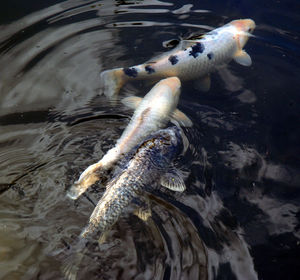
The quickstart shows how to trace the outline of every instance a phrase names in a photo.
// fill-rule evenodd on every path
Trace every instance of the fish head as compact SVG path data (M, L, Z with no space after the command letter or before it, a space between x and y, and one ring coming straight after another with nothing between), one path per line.
M161 81L164 85L168 87L174 99L178 99L180 94L181 84L181 83L178 77L170 77Z
M164 167L170 163L183 149L183 142L180 129L176 126L175 126L168 128L159 130L153 135L154 143L155 148L156 146L155 162L162 167Z
M178 77L169 77L159 81L151 90L144 99L147 101L147 106L150 106L156 113L155 115L156 121L164 123L164 122L168 121L168 118L176 108L178 103L181 90L181 83Z
M238 20L234 20L229 23L228 26L232 27L231 31L233 34L234 38L236 41L239 49L243 49L249 38L254 30L256 26L254 21L251 19L242 19Z
M155 99L155 101L160 108L165 108L165 107L169 109L169 105L174 105L170 107L176 107L178 102L181 90L181 83L178 77L170 77L160 80L151 91L153 90L153 96Z

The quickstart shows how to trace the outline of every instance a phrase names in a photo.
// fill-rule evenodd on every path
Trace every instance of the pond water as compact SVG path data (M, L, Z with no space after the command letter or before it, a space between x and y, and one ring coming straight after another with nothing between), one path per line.
M194 123L194 127L184 130L189 142L188 150L179 163L184 173L187 189L183 194L155 188L151 195L153 216L145 223L129 212L123 215L110 231L107 242L88 253L81 264L77 279L299 279L300 239L300 111L299 104L300 46L299 39L300 5L299 1L128 1L58 1L28 1L12 0L0 4L0 200L0 279L63 279L61 268L68 251L85 225L103 191L100 185L95 186L76 202L66 199L66 191L87 166L99 160L118 138L129 121L132 111L124 107L118 100L109 101L99 93L100 85L99 75L102 70L139 64L166 50L163 42L193 33L205 32L238 18L252 18L258 25L245 48L253 60L252 67L244 67L233 62L211 75L212 85L209 92L200 92L195 81L183 82L179 107ZM150 83L136 82L121 91L120 98L130 94L144 96L151 87Z

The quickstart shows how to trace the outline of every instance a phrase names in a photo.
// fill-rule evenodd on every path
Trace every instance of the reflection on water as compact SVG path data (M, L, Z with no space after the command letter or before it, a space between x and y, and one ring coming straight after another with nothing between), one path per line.
M253 60L253 66L247 69L233 63L212 75L212 89L207 93L199 92L196 81L183 84L179 108L193 120L194 126L186 131L189 147L179 163L185 175L186 193L178 194L156 187L151 196L153 216L146 224L128 211L109 233L107 244L94 247L83 260L78 279L297 279L299 252L299 184L299 96L297 90L299 86L299 32L276 9L288 11L285 15L295 22L300 16L279 5L263 14L244 1L237 7L232 3L189 3L156 1L78 1L62 1L27 14L20 18L0 25L0 62L1 68L0 93L0 279L62 279L60 268L70 248L83 228L103 191L103 186L95 186L84 196L75 202L65 199L66 190L87 166L100 159L119 137L129 120L131 113L118 101L110 102L98 94L100 86L99 74L102 70L137 64L165 50L163 43L194 32L204 32L236 18L251 17L258 23L257 31L246 47ZM142 97L151 86L138 81L121 92L121 97L132 92Z

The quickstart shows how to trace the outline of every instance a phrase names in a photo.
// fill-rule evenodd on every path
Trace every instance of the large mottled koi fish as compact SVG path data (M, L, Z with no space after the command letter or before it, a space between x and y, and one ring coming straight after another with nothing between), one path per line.
M134 96L124 98L122 102L129 107L134 108L135 110L130 122L124 131L114 147L110 149L100 161L88 167L81 175L78 181L72 186L68 192L68 196L73 199L77 199L88 187L98 181L103 173L111 168L124 154L128 152L140 142L145 139L148 135L165 126L172 119L185 126L192 126L191 120L182 112L176 109L180 93L181 83L177 77L170 77L159 82L142 98Z
M160 130L152 134L141 143L127 162L117 173L107 185L106 190L94 210L85 229L81 233L77 244L74 246L70 256L66 259L63 271L67 279L74 280L77 278L78 267L88 249L89 244L97 235L102 240L106 233L126 210L130 203L140 201L146 200L145 191L150 190L153 183L158 181L163 186L174 191L182 192L186 189L185 184L179 171L174 167L173 162L176 157L181 153L183 146L182 133L178 127L174 126L169 128ZM145 219L143 215L138 216L145 220L151 215L151 211L148 207L141 210L148 212Z
M107 97L111 97L115 96L126 82L139 79L147 79L158 80L165 77L176 76L182 80L188 80L201 78L202 82L201 89L208 90L210 86L210 79L208 75L222 65L227 63L233 59L238 63L245 66L250 66L252 62L250 57L243 49L248 39L255 27L255 22L250 19L242 19L233 21L204 35L198 36L194 36L188 39L180 41L177 47L170 51L148 61L142 64L126 68L119 68L103 71L100 78L103 92Z

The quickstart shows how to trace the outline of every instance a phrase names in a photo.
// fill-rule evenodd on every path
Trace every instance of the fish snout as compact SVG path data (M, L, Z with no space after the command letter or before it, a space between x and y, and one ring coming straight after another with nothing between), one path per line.
M171 91L173 96L175 96L179 95L181 86L181 82L179 78L177 77L170 77L168 78L167 78L162 81L165 85L169 87Z
M235 26L238 32L252 33L256 26L255 22L251 19L241 19L239 20L235 20L230 23L234 26Z
M242 49L248 41L249 37L254 30L256 26L255 22L251 19L243 19L239 20L235 20L231 22L231 25L235 27L236 31L235 38L239 47L239 49Z
M253 32L256 26L255 22L251 19L245 19L244 22L244 32L251 33Z

